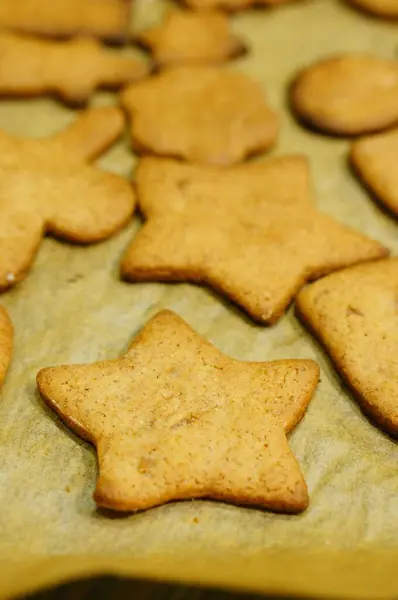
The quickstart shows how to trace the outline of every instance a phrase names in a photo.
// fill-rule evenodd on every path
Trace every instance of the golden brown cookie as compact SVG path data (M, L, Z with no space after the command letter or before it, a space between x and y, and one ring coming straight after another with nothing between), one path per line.
M187 6L196 10L221 9L232 12L234 11L246 9L254 6L263 7L271 7L291 2L295 0L183 0Z
M178 64L208 64L221 63L229 59L242 55L246 49L245 45L231 32L228 19L223 13L212 11L195 12L187 10L170 12L163 23L142 33L138 39L143 46L151 50L155 63L160 66Z
M347 0L351 5L374 16L387 19L398 19L398 4L397 0Z
M241 73L209 66L171 68L145 81L129 86L122 96L122 103L132 118L131 128L133 143L137 150L181 158L191 162L222 165L229 165L241 161L249 155L268 150L276 140L278 129L278 121L274 112L268 108L260 85Z
M387 128L398 122L398 61L379 58L364 54L348 54L322 60L301 72L292 86L291 95L292 106L301 119L320 130L328 133L342 135L357 135Z
M79 35L87 35L113 42L123 42L127 40L128 36L130 7L128 2L123 2L119 0L0 0L0 27L21 32L56 38L67 38Z
M40 371L37 378L38 388L44 399L77 434L93 443L98 450L99 476L94 496L97 505L121 511L143 510L176 499L207 497L240 504L252 504L276 511L296 513L305 509L308 504L307 489L298 465L288 446L284 429L287 421L297 421L290 416L293 406L300 406L300 419L309 402L319 379L319 366L311 360L287 360L257 363L246 363L227 357L189 327L181 318L169 311L162 311L148 322L121 359L87 365L55 367Z
M364 137L359 139L352 144L351 153L351 160L359 176L380 202L395 215L398 216L398 175L397 171L398 157L398 128L380 134Z
M123 258L121 268L122 276L128 281L188 281L206 283L227 296L249 313L253 319L262 323L273 323L281 316L295 295L305 282L348 265L385 256L389 252L378 243L318 212L312 204L309 188L309 173L306 158L297 156L290 156L226 169L186 165L170 160L147 158L139 163L136 179L140 208L147 221L134 239Z
M10 320L5 310L0 305L0 388L3 382L11 359L13 343L13 328Z
M354 267L329 276L305 288L297 297L298 313L323 344L341 374L353 390L363 410L382 428L392 435L398 435L398 258L393 258Z
M111 52L92 39L75 39L64 42L58 42L17 35L7 32L0 32L0 95L17 95L26 96L55 93L68 102L79 103L87 100L97 87L118 88L123 84L138 80L148 74L148 68L143 62Z
M129 182L114 174L102 171L89 163L113 143L123 130L124 122L122 111L113 107L86 110L65 130L51 137L36 139L19 138L0 131L0 291L10 287L23 279L29 270L41 241L46 232L67 240L84 244L94 243L109 237L125 225L132 215L135 203L134 195Z

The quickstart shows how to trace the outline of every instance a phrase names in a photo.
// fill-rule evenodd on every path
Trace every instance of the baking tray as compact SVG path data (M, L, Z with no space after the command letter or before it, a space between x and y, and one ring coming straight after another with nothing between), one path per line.
M121 234L100 245L83 248L46 238L27 281L0 298L12 316L16 332L15 354L0 401L0 598L29 591L70 578L103 573L176 580L264 592L315 597L376 599L398 597L398 581L394 574L398 559L398 448L396 442L384 435L364 417L321 349L295 317L293 308L272 328L257 326L220 296L202 287L186 284L129 284L119 281L119 259L140 224L138 216ZM311 505L301 516L286 516L204 500L172 503L134 515L121 516L97 510L92 498L97 472L95 450L64 427L38 396L35 386L36 371L48 365L89 362L118 356L147 319L162 308L171 308L226 354L246 361L286 358L314 358L321 366L321 382L304 419L290 437L290 445L299 460L309 487ZM304 153L310 158L314 201L321 210L383 242L397 255L398 247L397 223L374 203L346 166L349 141L324 137L301 128L287 110L287 85L299 68L323 56L350 51L368 51L384 57L394 57L398 26L364 16L336 0L313 0L266 11L254 10L235 15L232 25L251 47L250 54L227 67L238 69L258 80L281 117L281 134L274 155ZM3 100L0 104L0 127L17 134L40 136L60 130L75 114L51 98L25 101ZM131 178L135 162L126 136L98 162L105 168ZM136 28L157 20L164 5L147 0L136 5ZM117 97L99 92L92 101L94 105L115 103Z

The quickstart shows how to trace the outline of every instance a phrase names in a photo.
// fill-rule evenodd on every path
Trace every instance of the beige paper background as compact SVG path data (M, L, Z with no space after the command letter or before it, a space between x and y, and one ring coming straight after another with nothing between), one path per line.
M364 418L322 351L290 311L272 328L257 327L240 312L211 291L191 285L127 284L118 280L118 262L139 224L138 218L122 233L106 243L87 248L75 247L46 238L31 274L23 284L0 298L11 314L16 330L15 356L0 398L0 598L70 577L105 572L196 581L273 593L306 594L320 597L391 598L398 595L398 583L394 568L398 560L398 446ZM263 360L290 357L316 358L322 368L321 383L304 419L289 439L303 469L311 495L311 506L302 516L285 516L208 501L174 503L135 515L119 517L97 511L92 496L97 472L95 450L68 431L43 404L35 390L35 375L40 368L54 364L88 362L118 356L150 315L165 307L173 309L224 352L242 360ZM234 19L234 28L251 44L251 54L230 66L242 70L262 83L272 106L279 108L282 126L276 154L303 152L311 159L315 202L323 211L385 243L396 255L398 251L398 224L375 205L346 167L347 142L315 135L297 126L286 108L286 84L298 68L326 54L349 51L370 51L389 58L396 54L398 25L369 19L334 0L316 0L275 10L243 12ZM48 135L73 119L73 112L50 99L0 102L0 126L7 131L34 136ZM127 136L99 162L105 168L130 177L133 165ZM139 4L140 22L156 20L158 3L146 0ZM116 97L98 93L92 104L114 103Z

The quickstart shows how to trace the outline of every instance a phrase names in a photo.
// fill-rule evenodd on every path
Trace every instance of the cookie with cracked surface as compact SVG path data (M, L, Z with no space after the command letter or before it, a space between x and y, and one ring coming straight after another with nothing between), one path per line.
M129 26L130 10L129 3L117 0L18 0L0 0L0 28L25 33L55 38L68 38L80 35L95 37L112 42L125 42L129 36Z
M124 226L132 216L135 204L135 197L130 184L120 176L103 171L89 163L111 145L120 135L124 128L124 119L121 110L112 107L90 109L82 113L68 128L51 137L36 139L17 137L1 131L0 136L0 291L10 287L23 279L29 270L42 239L46 232L63 239L82 244L94 243L108 238Z
M147 221L133 240L122 261L121 270L123 278L129 281L188 281L207 284L229 297L258 322L272 324L282 315L293 298L305 282L348 265L385 256L389 252L377 242L321 213L313 206L309 185L309 168L306 158L298 156L288 156L224 169L206 166L188 165L167 159L147 158L140 161L136 174L136 180L140 209Z
M245 53L246 47L240 39L231 32L228 18L222 12L212 11L195 12L188 10L171 11L166 17L163 23L143 32L138 38L139 43L151 51L155 62L159 66L182 64L217 64L239 56Z
M303 70L295 80L291 89L291 102L294 110L303 121L326 133L351 136L358 135L387 128L398 122L398 60L384 59L365 54L348 54L324 59Z
M364 183L381 203L393 214L398 218L398 176L396 168L398 157L398 128L385 132L360 138L352 144L350 155L351 160L356 172Z
M357 266L331 275L303 289L297 299L298 314L320 340L339 372L352 389L363 411L383 429L391 435L398 436L398 258L393 258Z
M254 505L280 512L296 513L306 509L308 502L307 488L298 464L289 448L285 433L302 417L319 380L319 367L313 360L287 360L251 363L238 361L225 356L171 311L161 311L146 324L122 358L88 365L56 367L42 370L37 377L38 388L46 403L55 410L69 427L96 446L99 464L99 477L94 495L97 505L121 511L143 510L172 500L205 497L241 504Z
M0 388L4 380L9 364L11 360L13 343L13 329L10 318L4 308L0 307Z
M114 89L142 78L148 74L149 70L145 63L115 53L105 48L93 39L76 38L69 41L59 42L18 35L5 31L0 33L0 95L32 96L50 93L54 93L67 102L79 103L87 101L92 93L99 87Z
M131 129L133 145L139 151L180 158L190 162L223 165L230 165L244 160L247 156L268 150L275 142L278 131L278 118L267 105L260 85L243 74L212 66L182 66L170 68L147 80L129 86L121 95L122 104L131 117Z

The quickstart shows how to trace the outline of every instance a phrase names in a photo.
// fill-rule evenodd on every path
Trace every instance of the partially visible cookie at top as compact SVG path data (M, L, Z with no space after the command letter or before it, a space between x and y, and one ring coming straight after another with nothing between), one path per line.
M231 31L228 18L222 12L212 11L195 12L188 10L174 10L167 15L164 22L140 34L137 40L143 45L151 50L155 63L159 66L182 64L210 64L219 63L244 54L247 46L235 35Z
M356 172L360 178L381 203L398 218L398 172L397 168L398 160L398 127L394 129L378 134L363 137L353 142L351 149L350 157Z
M91 108L81 113L70 126L55 135L38 139L20 138L0 130L0 292L23 280L30 269L36 253L46 232L50 233L59 238L82 244L91 244L108 238L127 224L134 211L135 197L130 183L118 175L101 170L90 163L114 142L124 130L124 120L122 111L115 107Z
M381 244L321 213L314 207L309 180L309 167L306 158L301 156L286 156L222 169L210 166L190 165L175 161L149 157L140 161L136 174L136 181L139 205L146 222L133 239L122 260L121 276L128 281L187 281L207 284L225 295L240 306L255 320L264 324L276 323L305 282L348 265L385 256L389 253Z
M4 380L11 358L12 354L13 342L13 329L10 318L4 308L0 307L0 388Z
M352 136L385 129L398 122L398 60L384 59L365 54L348 54L324 59L305 69L296 78L291 89L291 102L294 110L303 121L321 131L332 134Z
M58 94L63 100L73 103L85 102L97 87L117 88L142 78L149 73L148 67L144 62L118 54L105 48L93 39L81 38L60 42L18 35L4 31L0 33L0 95L12 95L31 96L49 93Z
M169 501L203 497L241 504L252 505L280 512L295 513L303 511L308 506L308 491L298 463L288 445L286 434L302 417L318 383L320 367L312 360L283 360L268 362L242 362L224 355L171 311L161 311L144 326L122 358L85 365L69 365L43 369L37 375L38 388L44 400L72 430L95 445L98 453L99 473L94 498L99 506L121 511L144 510Z
M68 38L80 35L92 36L111 42L126 42L129 36L129 22L130 8L129 3L119 0L0 0L0 28L54 38Z
M398 4L397 0L347 0L352 6L372 15L380 18L391 19L398 19Z
M240 162L250 155L268 150L275 143L278 132L278 119L273 110L268 107L263 90L259 84L243 74L212 66L172 67L145 81L130 85L121 95L122 104L130 115L133 146L137 151L175 157L191 162L224 166Z
M250 8L254 6L263 7L270 7L288 3L295 0L182 0L186 5L196 10L217 9L221 9L227 11L236 11Z
M393 436L398 436L398 258L392 258L353 267L331 275L303 289L297 299L298 314L320 340L332 359L340 373L353 390L363 410L383 429Z

